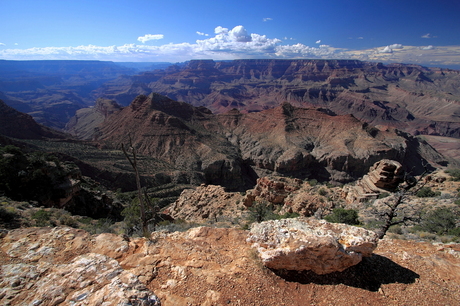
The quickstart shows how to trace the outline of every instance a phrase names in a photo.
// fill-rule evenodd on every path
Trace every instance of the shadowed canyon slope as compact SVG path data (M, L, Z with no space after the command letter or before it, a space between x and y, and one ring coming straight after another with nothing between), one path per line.
M165 163L170 172L186 171L186 182L219 184L233 189L253 185L257 176L273 173L302 178L313 178L343 182L355 179L366 173L370 166L380 159L386 158L399 161L410 169L421 170L423 162L440 163L445 160L430 146L403 132L392 129L379 130L357 119L351 115L337 116L320 109L301 108L286 104L265 111L245 114L235 110L222 114L215 115L203 107L194 107L187 103L174 101L166 97L153 93L148 96L140 95L127 107L111 115L94 130L94 138L102 147L117 148L131 140L138 153L154 157Z
M35 122L35 120L30 115L22 113L7 105L0 99L0 135L16 138L23 139L31 139L54 138L66 138L63 134L41 125Z
M454 70L423 67L416 65L392 64L388 65L354 60L242 60L215 62L211 60L193 60L183 67L172 66L167 69L148 72L135 76L124 76L107 83L97 90L97 95L116 100L120 103L126 105L139 94L149 94L152 90L178 101L183 101L196 106L205 106L215 113L223 113L235 108L243 112L253 112L275 107L286 102L299 107L321 107L326 108L339 115L352 114L357 118L373 125L383 125L398 128L414 134L436 135L460 138L460 72Z

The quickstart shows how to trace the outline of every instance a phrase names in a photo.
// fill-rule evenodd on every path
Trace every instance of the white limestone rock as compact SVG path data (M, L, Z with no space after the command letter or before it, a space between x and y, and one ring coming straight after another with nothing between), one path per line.
M378 237L375 233L362 228L319 220L312 218L296 218L294 219L273 220L252 224L248 239L258 251L259 255L266 267L273 269L301 270L311 270L318 274L325 274L338 271L340 272L360 262L363 257L369 257L377 246Z

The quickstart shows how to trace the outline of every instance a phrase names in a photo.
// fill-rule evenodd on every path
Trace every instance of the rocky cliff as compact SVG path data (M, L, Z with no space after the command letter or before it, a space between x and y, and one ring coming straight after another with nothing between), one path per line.
M460 137L460 72L447 69L428 68L415 65L393 64L388 65L354 60L240 60L216 62L209 60L193 60L183 67L173 66L169 69L146 73L133 77L122 77L117 81L113 81L98 89L98 95L114 99L126 105L138 94L148 94L152 91L166 95L174 100L186 102L196 106L205 106L215 113L223 113L235 108L245 112L259 111L277 106L286 102L298 107L324 107L339 115L350 114L372 125L382 125L400 128L410 133Z
M22 139L33 139L54 138L58 138L62 139L66 136L51 129L41 125L36 122L30 115L22 113L5 104L1 99L0 101L0 134L5 136Z
M168 164L172 171L187 171L190 181L193 177L196 183L205 183L225 186L231 189L254 185L256 177L271 173L302 178L313 178L344 182L363 176L375 162L385 158L399 161L407 167L420 171L423 162L440 163L444 161L443 157L427 144L405 133L392 129L381 130L364 123L351 115L338 116L322 109L301 108L286 104L265 111L243 114L236 109L224 114L215 115L203 107L194 107L188 103L178 102L157 94L146 96L140 95L127 107L111 116L100 125L94 135L95 140L103 147L120 148L122 143L127 144L131 140L138 153L154 157Z

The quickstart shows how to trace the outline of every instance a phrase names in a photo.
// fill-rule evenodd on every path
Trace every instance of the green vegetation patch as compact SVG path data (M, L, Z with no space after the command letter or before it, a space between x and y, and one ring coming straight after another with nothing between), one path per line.
M350 225L360 225L360 221L358 219L358 212L354 209L334 208L331 214L327 215L324 219L329 222L334 223L344 223Z

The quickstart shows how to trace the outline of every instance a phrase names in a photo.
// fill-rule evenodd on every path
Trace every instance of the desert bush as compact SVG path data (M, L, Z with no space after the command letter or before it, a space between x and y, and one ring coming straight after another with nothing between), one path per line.
M449 232L455 233L458 231L456 225L458 218L458 210L453 210L449 208L444 207L440 207L430 211L425 214L422 218L422 220L419 225L415 226L416 230L424 231L437 234L438 235L449 234Z
M31 217L34 221L35 220L37 226L42 227L51 225L50 221L51 219L51 214L50 212L43 209L40 209L32 214Z
M131 202L121 213L124 218L125 227L128 234L133 234L138 231L141 227L142 221L141 223L140 207L138 198L136 196ZM146 219L150 222L148 223L158 221L153 219L156 215L157 203L158 199L153 198L149 200L151 205L150 207L145 207L145 213Z
M324 219L329 222L334 223L343 223L351 225L359 225L360 223L358 219L358 212L354 209L334 208L331 214L327 215Z
M379 194L377 198L380 199L386 198L386 197L390 196L390 193L386 192L382 192L384 193Z
M0 220L2 220L4 222L9 222L13 220L18 218L19 216L14 207L6 207L0 206Z
M255 201L251 207L249 207L249 210L248 221L252 223L253 222L260 222L268 220L272 220L277 219L277 215L273 212L273 205L268 203L267 201Z
M178 219L173 221L165 220L161 221L157 223L157 230L159 231L174 232L178 231L179 232L183 232L188 230L188 229L200 226L198 223L192 222L188 222L184 220L180 219Z
M400 235L403 234L402 228L401 225L394 225L389 228L388 232Z
M441 195L441 192L437 191L438 192L431 191L433 190L429 187L423 187L417 191L416 196L419 197L423 198L430 197L436 197Z
M445 170L445 172L449 174L451 176L451 180L456 181L460 181L460 169L448 169L450 170Z
M320 188L318 192L318 194L322 196L326 196L328 193L326 189L322 188Z
M59 223L62 225L71 226L69 227L78 228L79 226L79 224L75 219L70 213L64 212L66 213L61 213L58 218Z

